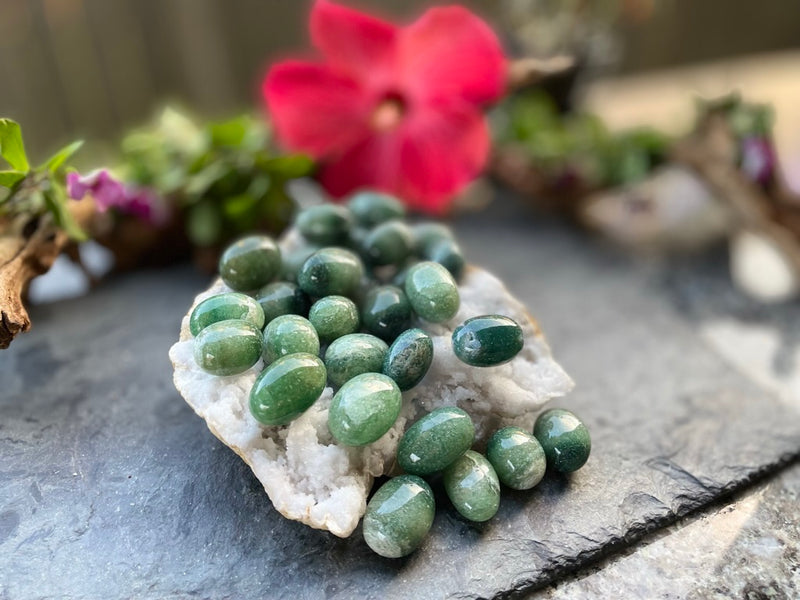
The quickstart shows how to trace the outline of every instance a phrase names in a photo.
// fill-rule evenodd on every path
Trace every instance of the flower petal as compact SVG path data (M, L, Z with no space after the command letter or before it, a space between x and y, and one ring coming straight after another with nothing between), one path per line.
M296 61L287 61L276 65L270 70L263 84L262 91L279 138L289 149L306 152L317 158L349 147L364 134L368 125L366 121L369 114L368 98L358 84L349 77L333 73L327 66Z
M327 62L334 70L351 75L365 81L370 81L380 84L385 84L393 69L398 28L394 25L367 14L335 4L327 0L317 0L312 9L310 19L310 30L313 43L323 54Z
M499 40L487 24L464 7L453 6L429 9L418 20L402 31L398 51L398 61L406 87L418 98L459 98L478 105L491 103L499 99L504 92L507 65Z

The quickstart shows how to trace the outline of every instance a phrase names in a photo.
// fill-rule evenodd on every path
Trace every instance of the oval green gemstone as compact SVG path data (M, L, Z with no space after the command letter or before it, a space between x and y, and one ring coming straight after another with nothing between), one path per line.
M471 418L465 411L456 407L444 407L435 410L422 417L406 431L398 446L397 455L398 463L405 472L417 475L427 475L446 468L471 447L474 439L475 431Z
M265 316L261 306L249 296L239 293L233 292L221 294L205 299L197 305L190 315L190 330L193 336L197 336L201 330L211 324L221 321L233 319L239 319L247 321L260 329L264 326Z
M228 247L221 256L219 263L219 271L222 279L228 287L236 291L251 291L261 287L271 281L281 271L281 251L271 237L255 235L243 238Z
M465 267L465 260L458 244L453 240L443 239L431 245L428 252L424 255L426 259L444 266L453 276L456 281L460 280Z
M358 308L352 300L343 296L326 296L313 304L309 313L309 319L316 330L322 342L329 343L338 338L358 331L360 323Z
M217 322L207 326L201 331L194 340L193 352L196 363L206 372L219 376L227 376L241 373L252 367L259 359L261 355L263 338L261 330L248 321L240 320L227 320Z
M448 227L440 223L432 222L423 222L411 226L411 230L414 242L415 252L420 256L426 256L433 245L443 240L453 240L454 236L452 230Z
M352 224L352 218L349 210L343 206L327 203L308 207L299 212L295 221L296 227L309 242L321 245L336 245L346 241Z
M287 315L276 316L267 326L264 332L263 358L266 365L270 364L282 357L290 354L303 353L318 355L320 348L320 341L316 330L310 321L298 315Z
M486 455L501 482L513 489L522 490L530 489L540 482L546 472L546 459L543 448L536 438L529 433L518 427L506 427L497 431L489 441Z
M402 221L395 220L380 224L370 231L361 244L361 252L367 262L371 265L379 266L399 264L406 260L412 250L413 240L409 227Z
M521 327L513 320L507 317L499 315L486 315L471 318L467 320L453 331L452 338L453 349L456 356L462 361L472 366L487 367L499 365L511 360L523 347L523 333Z
M408 329L398 336L389 348L384 361L382 370L384 374L393 379L397 384L401 391L407 391L420 383L430 368L433 358L434 348L432 339L427 333L420 329Z
M562 409L552 409L542 413L537 419L534 427L533 434L542 446L549 467L563 473L574 472L584 465L590 455L591 447L591 441L589 431L580 419L569 411Z
M368 292L362 304L361 321L368 332L388 342L393 341L397 336L408 328L412 314L410 304L404 292L400 288L388 285L374 287Z
M340 387L349 380L363 373L380 373L388 346L383 340L368 334L349 334L334 340L327 348L324 359L330 382L336 387Z
M460 514L471 521L482 522L489 520L497 513L500 501L500 488L498 477L489 461L482 454L469 450L444 470L443 483L447 494L454 506Z
M335 395L332 401L328 417L329 428L334 438L345 445L354 446L362 446L378 440L392 427L400 413L402 402L402 395L395 382L387 376L377 373L365 373L348 380Z
M331 295L351 296L359 286L364 270L360 258L351 251L341 248L330 247L322 249L312 254L303 265L298 274L298 285L310 296L319 298Z
M326 372L324 364L318 357L310 354L291 354L278 359L264 370L257 378L251 390L249 402L250 410L255 419L265 425L283 425L298 417L310 407L322 394L326 383Z
M370 228L389 220L404 218L406 213L404 205L394 197L387 194L371 191L363 191L352 196L348 203L348 207L358 224L364 227Z
M295 283L280 281L266 285L257 292L255 299L263 311L266 324L279 316L289 314L304 316L309 312L310 301L307 295Z
M402 475L391 479L377 490L367 505L362 528L365 541L372 550L381 556L389 558L398 558L409 554L418 548L430 530L435 514L435 500L430 486L421 478L411 475Z
M405 285L406 294L413 309L421 318L431 322L438 323L446 321L452 318L457 314L460 302L458 289L452 275L442 266L434 262L426 261L417 264L410 268L406 276Z
M303 265L310 256L321 248L314 246L302 246L286 253L283 258L283 263L281 273L281 277L288 282L296 282L298 274Z

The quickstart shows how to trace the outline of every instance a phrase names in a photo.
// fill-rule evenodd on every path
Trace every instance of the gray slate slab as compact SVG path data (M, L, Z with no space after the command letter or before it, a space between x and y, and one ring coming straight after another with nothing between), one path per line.
M278 516L243 462L214 438L174 391L166 352L177 336L180 316L207 281L184 267L111 279L87 297L38 308L33 315L36 327L0 356L0 598L64 597L73 598L255 597L320 598L485 598L521 594L614 551L776 468L800 453L800 417L796 408L757 387L710 349L697 333L699 311L686 311L685 297L706 275L687 266L680 278L658 264L638 263L568 229L500 205L493 213L462 220L458 225L469 259L498 273L539 319L559 359L579 385L574 393L556 404L581 414L593 433L593 454L584 469L570 477L549 476L533 492L505 492L499 514L489 523L475 526L459 518L436 485L440 507L429 539L419 552L404 560L384 560L370 553L357 533L345 541Z

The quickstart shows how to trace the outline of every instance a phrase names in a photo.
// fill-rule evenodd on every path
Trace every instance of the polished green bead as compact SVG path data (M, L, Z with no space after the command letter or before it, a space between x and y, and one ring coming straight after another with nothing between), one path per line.
M405 294L400 288L389 285L373 287L367 294L362 304L361 315L361 321L365 329L370 333L388 342L393 341L397 336L408 328L412 314L411 307Z
M236 291L251 291L261 287L275 278L281 270L281 255L280 250L272 238L266 236L254 235L242 239L229 246L222 255L219 262L219 268L220 276L227 286Z
M330 381L334 386L339 387L352 378L363 373L380 373L388 347L384 341L374 336L367 334L349 334L334 340L328 347L325 354L325 363Z
M458 289L452 275L442 266L434 262L426 261L417 264L410 268L407 274L405 282L405 291L412 308L421 318L431 322L438 323L446 321L452 318L457 314L460 302Z
M326 203L308 207L299 212L295 221L295 225L302 235L311 243L322 245L337 245L346 241L352 224L352 218L349 210L343 206Z
M523 490L530 489L540 482L546 472L546 459L543 448L536 438L529 433L518 427L506 427L499 430L490 438L487 448L487 458L494 468L500 481L512 489Z
M263 339L261 330L248 321L240 320L227 320L214 323L206 327L195 337L193 349L195 361L203 370L214 375L227 376L241 373L252 367L259 359L261 355Z
M195 337L204 328L213 323L231 319L239 319L247 321L260 329L264 326L265 316L261 306L251 297L241 293L232 292L213 296L204 300L197 305L190 315L190 331Z
M307 295L294 283L281 281L271 283L260 289L256 294L255 299L263 311L266 324L281 315L292 314L304 316L309 312L310 301Z
M402 395L395 382L387 376L377 373L365 373L348 380L335 395L330 406L328 421L330 432L337 441L349 446L362 446L378 440L393 426L399 415L402 404Z
M266 365L273 363L277 359L290 354L303 353L319 355L320 343L317 332L311 322L307 319L298 315L287 314L276 317L267 326L264 332L263 358Z
M443 483L447 494L456 510L463 516L471 521L482 522L489 520L496 514L500 503L500 487L498 477L489 461L482 454L469 450L446 468L443 473Z
M298 285L310 296L318 298L331 295L351 296L356 290L364 272L362 263L359 257L351 251L341 248L328 247L320 250L312 254L303 265L298 274Z
M427 475L446 468L471 447L475 434L475 428L469 415L458 407L444 407L435 410L422 417L406 431L398 446L397 455L398 463L405 472L417 475Z
M361 251L367 263L374 266L395 265L404 262L411 252L413 245L413 239L409 227L402 221L394 220L380 224L370 231L361 244Z
M303 265L310 256L321 248L314 246L301 246L285 254L283 258L283 263L281 273L281 277L288 282L296 282L298 274Z
M569 411L562 409L552 409L542 413L537 419L532 432L543 448L547 461L548 467L563 473L574 472L584 465L590 455L591 447L591 441L589 431L579 418Z
M396 382L401 391L407 391L420 383L430 368L433 358L434 348L432 339L427 333L420 329L407 329L399 335L389 348L384 360L382 371Z
M465 260L458 244L454 240L444 239L431 245L424 256L428 260L438 263L445 267L453 276L456 281L460 280L465 267Z
M390 479L378 489L368 503L364 517L362 529L365 541L370 548L379 555L388 558L398 558L409 554L418 548L427 535L433 522L435 514L435 502L433 493L429 485L421 478L411 475L403 475Z
M509 361L514 358L523 347L523 333L521 327L513 320L507 317L499 315L487 315L470 318L453 330L452 341L454 353L460 360L472 366L481 367L489 367L499 365Z
M320 340L324 343L329 343L338 338L358 331L360 321L358 308L352 300L343 296L327 296L320 299L313 304L309 312L309 319L318 333Z
M404 205L394 197L387 194L371 191L363 191L352 196L348 203L348 207L358 224L364 227L370 228L389 220L404 218L406 213Z
M316 356L309 354L291 354L278 359L264 370L256 379L251 390L249 402L250 410L255 419L264 425L283 425L302 415L321 395L326 385L326 371L323 362Z
M411 226L411 229L414 242L415 252L420 256L426 256L433 245L443 240L454 240L454 235L450 228L440 223L432 222L423 222Z

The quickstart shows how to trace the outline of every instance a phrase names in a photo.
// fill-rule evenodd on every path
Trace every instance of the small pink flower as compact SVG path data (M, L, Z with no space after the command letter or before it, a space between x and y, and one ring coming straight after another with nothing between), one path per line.
M130 214L157 226L165 224L169 217L169 212L161 197L150 189L128 186L111 176L106 169L91 172L84 177L74 172L68 173L66 180L68 197L79 201L89 192L94 198L99 212L104 212L113 207L123 213Z
M317 0L312 9L310 23L312 42L321 53L325 62L286 61L273 66L263 83L263 93L280 140L291 150L309 153L321 163L319 179L332 195L339 197L361 188L374 188L393 193L418 210L440 214L447 209L450 199L481 172L487 161L489 146L488 126L481 110L505 93L506 62L498 40L488 25L466 9L457 6L433 8L404 28L324 0Z

